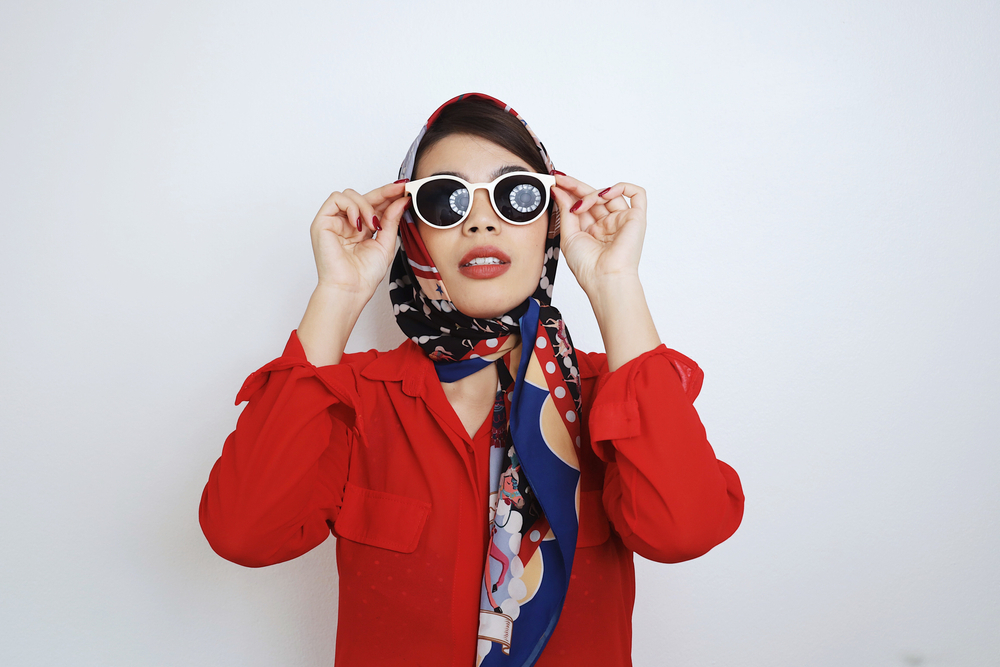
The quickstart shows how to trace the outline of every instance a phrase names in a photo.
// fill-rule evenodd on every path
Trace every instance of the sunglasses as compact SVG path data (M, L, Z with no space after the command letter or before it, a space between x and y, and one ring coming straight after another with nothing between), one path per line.
M512 172L501 176L489 183L470 183L456 176L436 175L410 182L405 185L404 192L411 196L414 210L421 221L436 228L447 229L460 225L470 214L473 193L480 188L487 190L491 204L499 217L510 224L525 225L535 221L546 211L551 198L550 190L555 184L555 175L530 172Z

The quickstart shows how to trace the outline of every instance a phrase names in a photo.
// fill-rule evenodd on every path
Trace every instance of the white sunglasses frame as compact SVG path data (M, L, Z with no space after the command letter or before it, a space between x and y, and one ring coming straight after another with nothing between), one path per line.
M471 213L473 197L477 189L486 189L490 203L495 212L504 222L514 225L527 225L536 221L547 211L552 199L551 188L555 186L556 180L555 175L526 171L513 171L501 175L489 183L471 183L457 176L442 174L435 175L413 181L407 182L404 187L404 193L410 195L413 209L419 219L432 228L442 230L451 229L464 223ZM420 212L415 197L416 192L424 184L432 181L445 179L453 180L463 184L469 193L470 201L469 208L459 221L447 226L440 226L427 221ZM507 178L518 175L527 175L537 179L544 185L545 197L544 205L540 206L538 215L530 220L523 222L511 221L502 214L498 208L494 198L494 190L498 183Z

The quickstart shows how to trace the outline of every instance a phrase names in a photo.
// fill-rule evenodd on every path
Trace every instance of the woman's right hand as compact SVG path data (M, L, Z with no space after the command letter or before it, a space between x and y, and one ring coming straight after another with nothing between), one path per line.
M310 229L320 288L332 288L356 295L367 302L385 275L393 258L399 222L410 201L404 194L405 182L396 182L375 189L363 195L351 189L332 193L324 203L315 217Z

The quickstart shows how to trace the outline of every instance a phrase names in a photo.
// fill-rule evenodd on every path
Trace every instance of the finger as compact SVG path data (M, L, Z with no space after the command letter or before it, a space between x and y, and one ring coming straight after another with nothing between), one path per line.
M607 217L610 213L605 205L604 201L600 199L598 191L594 191L575 200L569 210L581 218L581 229L586 231L590 225Z
M556 184L574 195L579 199L588 194L595 191L596 189L579 180L572 177L560 174L556 174Z
M586 212L596 220L597 220L607 217L612 211L607 207L607 203L601 198L598 193L591 193L590 197L597 197L594 203Z
M630 206L634 208L638 208L645 213L647 204L646 191L641 187L631 183L623 182L618 184L624 186L623 195L630 198Z
M618 183L599 192L598 195L599 201L604 201L606 209L610 212L624 210L629 208L629 204L622 196L624 189L624 183Z
M562 191L566 205L561 209L564 216L572 216L576 226L579 231L587 232L590 227L597 221L590 211L579 211L580 207L577 204L581 202L574 193Z
M609 203L623 195L631 199L635 195L640 201L632 202L626 206L619 204L611 210L622 210L633 205L639 207L645 212L645 206L646 202L644 189L631 183L621 182L600 192L596 192L586 195L581 200L576 212L581 214L593 208L597 203L604 205L605 201L610 199Z
M557 186L551 190L554 199L560 211L560 216L561 236L564 239L580 231L581 227L579 218L573 213L568 213L569 209L575 201L575 197L566 192Z
M357 233L356 221L360 216L360 210L354 200L342 192L334 192L327 201L317 217L317 221L325 221L325 226L329 227L331 221L338 221L337 228L332 231L344 236L351 236Z
M593 195L597 190L583 182L568 176L557 174L557 185L563 185L565 190L571 193L575 198L573 204L578 200L583 200L588 195ZM593 217L598 219L606 216L612 211L605 206L604 200L599 200L596 205L592 203L584 210L588 210ZM583 225L584 230L587 225Z
M399 179L401 180L374 189L364 195L365 198L372 207L379 209L383 209L394 201L405 194L404 190L405 184L409 179Z
M375 210L365 196L352 189L348 188L343 191L356 205L360 213L357 217L347 219L353 221L359 232L363 232L365 226L373 233L378 230L379 222L377 218Z
M405 188L405 183L410 179L399 179L401 180L370 192L364 196L371 202L373 199L377 202L372 205L381 221L388 206L402 198L408 198Z
M405 211L409 206L411 201L409 197L404 197L391 202L384 211L384 216L382 220L382 230L377 233L374 238L375 242L379 243L388 255L392 254L395 249L395 245L402 216Z
M331 193L321 206L317 213L317 219L321 216L331 216L344 215L341 205L345 202L339 190Z

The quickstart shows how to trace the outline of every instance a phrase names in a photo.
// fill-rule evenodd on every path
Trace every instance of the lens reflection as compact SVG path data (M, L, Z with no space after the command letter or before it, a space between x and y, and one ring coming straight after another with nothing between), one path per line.
M541 206L545 198L544 191L544 186L538 179L528 175L519 174L509 176L498 183L494 192L494 200L498 209L503 216L514 222L528 222L538 217L541 213Z
M468 210L470 201L468 190L458 181L451 179L440 179L423 184L416 193L416 205L421 216L429 223L436 226L447 226L459 222Z

